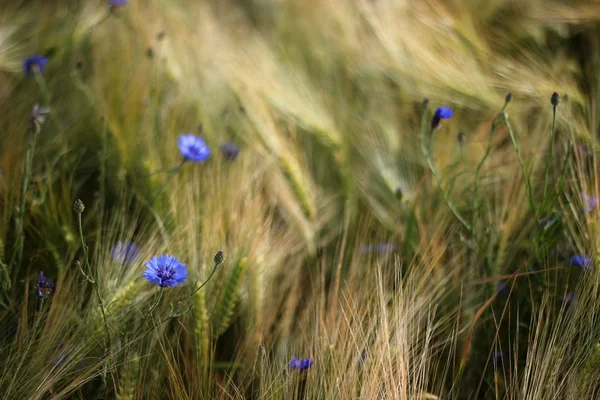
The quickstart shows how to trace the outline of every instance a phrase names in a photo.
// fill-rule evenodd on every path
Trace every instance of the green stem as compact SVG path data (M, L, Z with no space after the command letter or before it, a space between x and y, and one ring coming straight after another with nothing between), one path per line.
M447 206L468 231L472 230L471 226L466 220L458 211L455 206L451 203L443 188L441 178L431 158L431 155L429 151L425 146L425 140L424 136L426 120L426 115L427 107L425 106L423 110L421 121L420 139L422 151L426 159L426 161L430 169L436 180L444 201ZM432 129L429 135L433 135L434 128ZM430 144L431 142L431 136L430 138Z
M99 194L100 221L102 225L104 211L106 191L106 172L107 150L107 122L106 118L103 118L102 137L102 142L100 154L100 159Z
M560 178L559 183L557 194L560 195L564 187L566 174L569 168L569 161L573 146L572 147L572 143L569 139L568 143L567 152L564 160Z
M88 252L88 248L85 242L83 234L82 221L81 213L77 211L78 224L80 239L82 246L84 254L84 261L86 265L88 273L84 275L87 280L91 283L96 297L100 307L105 329L106 337L108 344L108 348L112 350L112 342L110 334L110 330L108 325L105 307L99 290L98 276L98 272L97 267L95 273L92 270L91 266L89 262Z
M48 107L51 107L52 101L52 97L48 87L41 73L38 73L34 75L39 86L45 101ZM65 129L62 123L57 110L52 108L51 113L51 118L54 122L62 138L60 142L66 142L65 133Z
M193 300L193 296L209 282L216 271L220 263L216 263L214 266L212 271L208 278L197 288L192 292L184 302L180 303L176 310L172 312L166 317L159 321L158 325L161 325L165 322L172 318L178 317L183 314L182 308L188 304ZM144 325L140 325L140 327L134 332L133 337L133 341L129 343L131 344L137 340L140 340L148 334L152 330L148 330L143 336L137 337ZM159 298L150 309L147 315L142 318L142 324L147 318L154 310L158 304L162 295L163 288L161 288L160 294Z
M151 206L158 196L163 192L166 187L170 182L171 175L172 176L173 176L181 170L185 164L187 160L183 159L181 163L176 167L169 169L159 171L152 174L151 175L161 172L168 172L171 174L170 175L166 180L159 188L156 192L154 196L150 199L149 204Z
M493 142L494 135L499 124L498 123L499 118L502 116L508 104L508 101L505 101L504 105L497 116L493 120L490 132L488 143L485 154L478 164L476 168L474 181L473 186L473 193L471 203L471 209L472 213L471 226L475 226L475 221L477 217L477 211L478 207L477 202L477 195L478 189L481 170L485 162L491 153Z
M548 159L546 165L544 179L543 187L542 208L542 212L546 202L546 198L548 178L550 167L552 161L554 142L555 133L556 117L556 112L557 106L553 104L553 115L551 131L551 135L550 150L548 155Z
M531 184L529 177L529 175L526 170L525 166L516 137L508 119L508 116L503 112L502 114L504 122L509 132L513 146L515 149L524 178L525 183L526 187L528 200L530 209L533 217L536 218L536 211Z
M21 266L23 256L24 234L24 222L25 210L27 203L27 195L32 173L33 163L36 145L37 137L40 131L40 126L37 122L31 121L29 139L26 155L25 174L24 172L21 200L19 208L17 211L15 226L15 250L12 255L10 265L12 270ZM8 275L5 277L10 287L10 281Z

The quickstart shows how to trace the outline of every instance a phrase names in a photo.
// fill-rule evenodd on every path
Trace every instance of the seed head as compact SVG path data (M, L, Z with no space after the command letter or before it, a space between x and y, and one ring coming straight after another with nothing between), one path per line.
M224 255L222 251L218 251L215 255L213 259L215 263L215 265L217 265L221 264L224 260Z
M554 92L551 97L551 104L555 107L557 107L560 101L560 97L558 93L556 92Z
M82 214L85 209L84 203L79 199L76 199L73 205L73 210L77 213Z

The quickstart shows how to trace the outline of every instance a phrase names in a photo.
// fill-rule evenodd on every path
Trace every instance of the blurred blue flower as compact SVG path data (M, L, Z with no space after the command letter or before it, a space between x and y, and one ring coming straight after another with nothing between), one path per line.
M107 3L112 6L123 6L127 5L128 1L129 0L107 0Z
M449 119L453 117L453 112L451 108L447 106L443 106L437 108L432 119L431 124L432 129L434 129L438 127L441 120L442 119Z
M493 352L490 362L494 367L498 367L503 365L504 361L505 353L497 350Z
M37 103L33 107L31 115L31 121L39 125L43 124L46 120L46 115L50 112L49 108L44 107L40 107Z
M581 195L584 201L584 212L590 212L594 210L597 206L599 202L599 198L595 196L586 195L586 194L582 192Z
M26 76L31 76L37 73L41 73L45 70L45 66L48 61L47 57L37 55L33 55L24 60L23 64L24 74Z
M289 364L288 362L288 367L299 370L305 370L309 368L313 363L313 360L308 358L298 359L294 356L293 356L292 360Z
M147 268L143 275L150 283L155 284L162 288L170 287L174 287L184 283L188 276L187 268L185 264L180 263L179 259L167 254L152 257L145 265Z
M179 137L178 142L178 146L183 157L187 160L195 162L204 162L209 158L211 154L211 150L203 139L199 137L192 134L184 134Z
M574 302L575 298L574 294L572 293L566 293L563 298L563 304L565 305L565 309L569 309Z
M111 254L114 260L119 264L123 265L132 263L136 259L139 254L139 249L134 242L124 242L120 241L111 249Z
M503 281L499 281L501 282L497 282L496 286L498 291L500 295L504 295L508 293L510 289L510 287Z
M222 153L224 158L230 161L234 161L238 156L240 149L232 143L228 142L229 143L222 144L220 147Z
M396 245L387 243L378 243L374 245L366 245L361 248L361 252L364 253L368 253L375 252L381 254L388 254L397 250L398 247Z
M366 349L361 352L361 354L357 363L359 367L363 365L367 355Z
M587 269L591 267L592 261L591 259L583 255L575 255L571 257L570 257L569 261L572 266L581 268L585 268Z
M55 285L51 279L45 276L44 275L42 271L40 271L37 282L37 286L38 296L42 298L47 298L55 287Z

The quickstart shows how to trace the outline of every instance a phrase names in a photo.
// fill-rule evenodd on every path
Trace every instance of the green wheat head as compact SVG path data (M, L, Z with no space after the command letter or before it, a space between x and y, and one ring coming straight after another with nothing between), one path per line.
M243 258L236 261L232 266L223 286L221 297L217 301L213 318L216 336L217 338L223 334L232 322L233 312L239 296L239 292L247 269L247 258Z
M139 369L139 358L136 352L132 352L128 357L126 362L121 369L121 373L119 383L118 392L116 396L116 400L129 400L135 398L137 377Z

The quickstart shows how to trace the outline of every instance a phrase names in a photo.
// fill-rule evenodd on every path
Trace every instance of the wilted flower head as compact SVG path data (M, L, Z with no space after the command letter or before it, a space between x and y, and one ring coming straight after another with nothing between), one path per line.
M437 108L432 119L431 124L432 129L434 129L438 127L441 120L442 119L448 119L453 117L453 112L451 108L447 106L443 106Z
M55 285L51 279L45 276L44 275L42 271L41 270L38 276L37 284L38 296L42 298L47 298L52 292L55 287Z
M240 151L239 148L229 141L228 143L222 144L220 147L222 153L224 158L230 161L234 161L237 158Z
M120 241L111 249L111 254L114 260L118 263L123 265L132 263L136 259L139 254L139 249L134 242L124 242Z
M40 125L44 123L46 119L46 115L50 112L49 108L41 107L37 104L35 104L32 111L31 116L31 121L36 124Z
M367 245L362 247L361 251L364 253L368 253L375 252L381 254L388 254L397 250L397 246L393 244L385 243L378 243L374 245Z
M150 283L155 284L162 288L170 287L174 287L184 283L188 276L187 268L185 264L180 263L179 259L167 254L152 257L145 265L147 268L143 275Z
M571 265L575 267L586 268L586 269L591 267L592 261L591 259L583 255L575 255L571 257L570 257L569 261Z
M192 134L184 134L179 137L178 142L178 146L183 157L187 160L195 162L204 162L209 158L211 154L211 150L203 139L199 137Z
M45 70L45 66L48 61L47 57L37 55L33 55L24 60L23 64L24 74L26 76L30 76L39 73L43 72Z
M298 370L305 370L309 368L313 363L313 360L308 358L297 359L294 355L290 363L288 363L288 367Z

